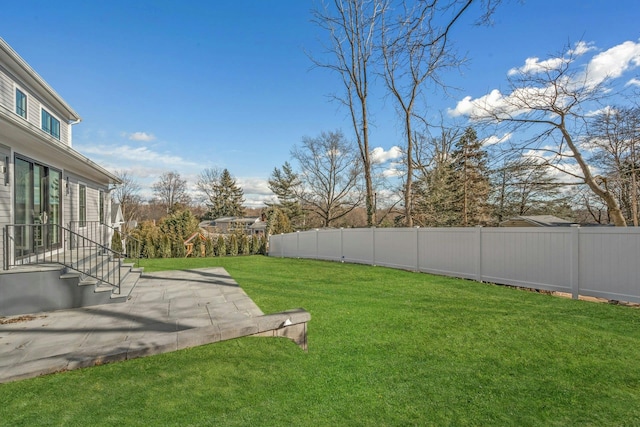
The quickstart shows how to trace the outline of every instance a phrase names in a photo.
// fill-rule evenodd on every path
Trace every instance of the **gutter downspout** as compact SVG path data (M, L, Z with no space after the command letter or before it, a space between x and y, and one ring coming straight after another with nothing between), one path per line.
M69 137L68 138L69 143L69 147L72 147L72 126L77 124L81 122L82 119L80 117L78 120L72 121L67 122L68 126Z

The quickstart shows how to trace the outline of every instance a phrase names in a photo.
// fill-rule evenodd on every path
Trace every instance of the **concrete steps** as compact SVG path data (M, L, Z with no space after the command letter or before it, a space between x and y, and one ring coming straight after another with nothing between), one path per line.
M94 293L104 295L102 299L104 303L123 302L129 299L130 294L136 285L143 272L143 268L136 268L133 263L126 263L121 260L113 260L109 256L94 253L90 253L83 258L73 260L71 264L79 269L67 267L64 272L60 276L61 279L76 281L75 286L82 287L92 288ZM104 281L92 276L99 276L106 277ZM84 266L89 266L85 271L79 270Z

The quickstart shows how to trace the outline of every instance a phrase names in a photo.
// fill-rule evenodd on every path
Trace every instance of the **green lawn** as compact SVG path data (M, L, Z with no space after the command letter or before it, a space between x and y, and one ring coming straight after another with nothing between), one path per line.
M161 355L0 385L0 425L129 425L296 426L499 425L584 426L640 425L640 310L622 306L576 301L503 287L384 268L317 261L256 257L174 260L143 260L146 271L223 266L267 314L301 306L311 313L308 354L286 339L246 338Z

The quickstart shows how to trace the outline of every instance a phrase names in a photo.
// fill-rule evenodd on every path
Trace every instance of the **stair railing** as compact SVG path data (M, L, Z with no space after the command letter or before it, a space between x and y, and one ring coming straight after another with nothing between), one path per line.
M12 267L30 265L53 264L59 264L114 288L114 293L120 294L121 286L120 264L123 254L68 228L55 224L9 224L4 226L4 269L7 270Z
M113 236L117 230L123 240L124 257L133 260L135 268L140 266L140 256L142 248L142 242L136 238L132 235L121 230L108 225L103 223L103 225L107 231L108 229L108 235Z

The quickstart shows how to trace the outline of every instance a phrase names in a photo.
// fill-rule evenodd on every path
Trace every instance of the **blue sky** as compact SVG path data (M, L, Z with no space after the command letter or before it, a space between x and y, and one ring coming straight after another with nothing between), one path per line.
M300 0L132 1L68 1L60 2L27 0L3 3L0 19L0 34L84 119L74 127L74 148L108 168L130 171L144 188L144 194L161 173L175 169L192 185L203 168L227 168L244 189L247 205L257 206L270 197L266 182L272 170L290 159L290 149L305 136L315 136L324 131L342 129L348 137L351 132L345 112L327 96L341 89L339 79L324 69L314 69L305 51L321 58L323 32L311 22L311 10L317 2ZM429 97L429 113L433 118L454 108L467 96L476 99L505 84L508 70L522 66L527 58L554 55L581 40L591 43L595 49L605 50L629 40L637 44L640 38L640 3L635 0L504 0L493 18L493 25L481 28L472 24L477 8L452 33L456 49L469 59L463 70L442 75L447 83L458 88L447 98L439 94ZM391 100L374 91L371 108L373 116L372 146L386 154L402 141Z

